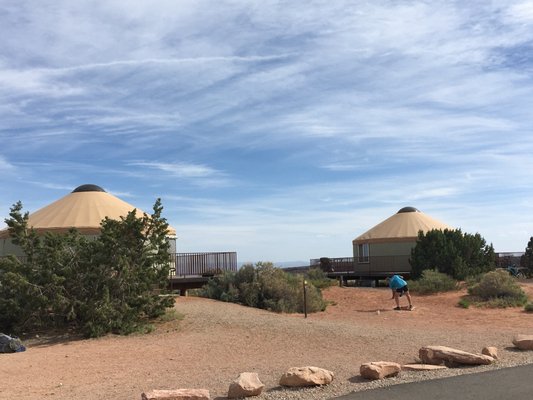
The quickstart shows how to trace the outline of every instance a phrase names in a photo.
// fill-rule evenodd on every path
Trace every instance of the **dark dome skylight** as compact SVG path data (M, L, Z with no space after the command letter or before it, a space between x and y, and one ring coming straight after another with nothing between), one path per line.
M419 210L414 207L404 207L397 212L400 213L404 213L415 212L419 212Z
M105 190L99 186L92 184L85 184L83 185L82 185L73 190L72 193L85 192L105 192Z

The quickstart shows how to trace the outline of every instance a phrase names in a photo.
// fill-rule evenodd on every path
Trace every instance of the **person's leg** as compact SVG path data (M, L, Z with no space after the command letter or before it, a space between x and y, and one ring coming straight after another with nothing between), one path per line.
M399 293L396 291L394 291L394 299L397 307L395 308L399 309L400 307L399 297Z
M409 304L410 309L412 306L412 301L409 291L406 291L405 294Z

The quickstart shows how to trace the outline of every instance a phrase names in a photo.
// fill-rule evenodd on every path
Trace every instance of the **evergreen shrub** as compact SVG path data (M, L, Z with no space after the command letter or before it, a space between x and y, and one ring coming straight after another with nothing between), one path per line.
M424 233L420 230L416 244L411 253L412 278L416 279L422 276L422 272L427 269L435 269L440 272L444 273L458 280L464 280L471 276L487 272L495 268L495 253L492 245L488 245L484 239L478 234L473 234L464 233L459 229L451 230L445 229L444 231L438 230L432 230Z

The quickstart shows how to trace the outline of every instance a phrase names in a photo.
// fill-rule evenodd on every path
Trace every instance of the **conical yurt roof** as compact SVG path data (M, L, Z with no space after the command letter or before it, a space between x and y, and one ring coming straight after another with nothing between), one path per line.
M395 214L354 239L352 243L374 243L399 241L416 240L419 231L426 232L435 229L453 229L452 227L435 219L413 207L404 207Z
M37 233L52 232L62 233L74 228L84 235L99 234L101 221L106 217L117 220L121 217L125 217L130 211L136 209L138 218L145 213L138 208L108 193L103 189L96 185L88 184L77 187L69 194L58 200L30 214L28 221L28 226L33 228ZM0 237L4 237L9 236L7 229L0 232ZM175 235L175 228L169 227L169 235Z

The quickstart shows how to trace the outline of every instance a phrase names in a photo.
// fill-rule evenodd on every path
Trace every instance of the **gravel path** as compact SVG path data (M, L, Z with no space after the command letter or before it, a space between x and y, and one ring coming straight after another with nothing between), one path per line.
M277 314L232 304L191 297L181 297L176 299L176 310L185 316L182 321L173 321L162 324L151 334L126 337L110 336L93 340L75 340L52 342L41 339L28 341L28 352L0 356L0 399L27 399L46 398L75 400L104 399L111 400L140 399L140 393L154 389L204 388L209 390L212 398L225 397L230 382L242 372L256 372L266 387L259 399L326 399L356 391L387 385L489 370L496 368L533 363L533 352L517 352L512 347L512 337L518 333L533 334L533 316L519 309L493 310L472 308L462 309L456 306L461 293L415 298L416 312L395 312L387 289L330 288L324 294L333 303L325 313L312 314L306 319L299 315ZM419 348L425 345L443 345L479 353L484 346L497 346L501 360L490 366L419 373L403 372L397 377L376 382L367 382L358 375L361 363L372 361L394 361L402 364L416 362ZM331 385L309 389L289 390L278 387L279 377L292 366L316 366L333 371L336 377ZM525 286L533 298L533 283Z

